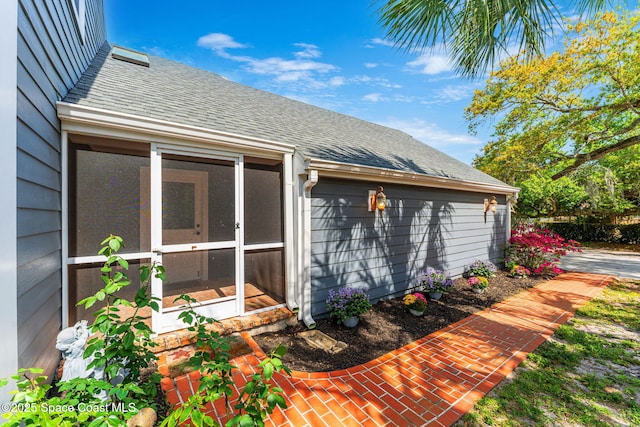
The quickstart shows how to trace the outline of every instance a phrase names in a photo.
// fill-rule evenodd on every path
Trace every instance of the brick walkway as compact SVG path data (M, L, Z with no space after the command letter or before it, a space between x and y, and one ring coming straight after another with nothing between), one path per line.
M568 273L541 284L412 343L365 364L339 371L319 373L294 372L290 378L280 375L274 376L275 383L284 390L289 406L286 410L277 409L266 422L267 426L445 426L450 426L471 408L482 397L523 361L527 354L534 350L554 333L557 328L568 320L579 307L598 294L612 280L609 276L581 273ZM179 404L198 387L198 372L175 378L164 378L162 385L171 404ZM255 352L237 358L232 361L240 369L234 378L237 384L244 384L244 376L253 373L252 366L256 366L264 354L247 333L243 336ZM218 405L211 412L225 408Z

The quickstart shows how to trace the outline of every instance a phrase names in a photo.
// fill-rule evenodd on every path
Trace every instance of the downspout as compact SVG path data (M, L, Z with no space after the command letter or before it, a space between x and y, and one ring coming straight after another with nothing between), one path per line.
M296 289L297 277L296 267L297 255L295 237L295 228L296 224L297 210L294 204L294 192L298 193L294 187L293 155L289 153L284 155L284 165L283 169L284 179L284 220L285 242L286 287L286 299L287 307L292 311L297 311L299 307Z
M318 182L318 171L313 169L308 172L308 178L303 185L303 228L301 233L303 258L302 268L303 274L301 298L301 313L302 319L306 326L311 329L317 325L311 315L311 276L310 272L311 264L311 190Z

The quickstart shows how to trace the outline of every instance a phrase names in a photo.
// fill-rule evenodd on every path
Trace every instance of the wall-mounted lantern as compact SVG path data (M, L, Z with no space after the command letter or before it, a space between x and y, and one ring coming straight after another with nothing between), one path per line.
M495 196L493 196L489 199L485 199L484 202L484 213L486 213L490 210L495 213L497 211L497 207L498 203Z
M383 211L387 205L387 198L383 191L383 187L379 186L376 190L369 190L369 211L371 212L377 210Z

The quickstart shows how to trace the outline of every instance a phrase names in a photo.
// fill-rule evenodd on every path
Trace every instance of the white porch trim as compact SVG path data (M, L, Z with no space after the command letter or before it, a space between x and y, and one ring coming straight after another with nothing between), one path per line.
M287 296L287 303L291 309L297 308L299 298L296 291L297 272L294 197L296 179L293 164L295 145L239 135L193 126L186 125L101 109L60 102L57 107L64 137L63 142L65 149L69 142L66 136L76 137L82 144L93 137L109 140L129 141L149 144L152 158L160 152L181 154L188 153L194 156L232 156L242 159L246 156L250 156L283 161L283 205L284 241L275 244L249 245L245 247L240 241L239 254L244 254L244 250L285 247L285 280ZM143 254L151 256L152 263L161 255L158 249L161 239L159 230L151 231L151 251ZM161 185L159 163L151 161L151 187ZM77 262L84 262L105 259L100 257L82 257L68 258L68 252L65 248L64 265ZM152 321L154 330L159 333L165 332L159 313L153 312ZM242 212L243 200L236 200L236 216L240 224L244 223ZM159 212L158 204L162 202L151 197L152 224L158 222L158 218L153 218L154 212ZM201 249L214 249L218 247L217 242L197 246ZM157 295L160 289L156 282L152 282L152 292ZM244 271L237 270L236 275L243 282ZM63 290L68 288L68 278L63 276ZM64 219L68 215L66 202L62 207ZM122 255L126 257L139 258L140 253ZM186 248L177 246L168 249L176 251ZM158 193L158 188L151 188L151 195ZM238 184L242 185L242 176L236 177ZM67 321L67 309L62 316ZM237 269L242 265L236 260ZM65 160L63 168L67 168Z
M409 172L344 163L311 158L306 161L306 169L316 169L322 177L340 178L363 181L369 181L419 186L474 192L483 192L501 194L516 194L520 189L506 185L498 185L427 175Z
M2 286L2 298L0 298L0 322L3 326L3 332L0 341L0 378L7 378L16 373L18 367L17 278L17 182L17 71L18 1L1 1L0 6L0 48L6 61L5 66L0 67L0 134L0 178L2 185L3 198L7 205L0 223L0 237L5 244L0 246L0 282ZM11 397L7 392L14 389L13 383L8 387L4 387L0 392L0 403L8 402Z
M213 144L229 151L240 152L246 155L270 155L272 159L275 153L294 153L295 146L290 144L255 138L193 126L101 109L62 102L57 103L58 116L62 122L64 129L73 134L92 135L98 135L104 138L111 138L142 142L153 142L173 145L209 147Z

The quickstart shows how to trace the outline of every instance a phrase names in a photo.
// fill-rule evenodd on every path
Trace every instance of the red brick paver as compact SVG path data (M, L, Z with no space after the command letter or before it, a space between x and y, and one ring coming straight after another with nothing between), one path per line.
M568 273L523 292L425 337L367 363L340 371L317 373L294 372L291 377L276 374L273 381L285 391L289 407L284 410L277 409L266 422L267 426L444 426L450 426L473 407L474 403L487 393L524 360L526 356L551 336L557 328L568 320L579 307L598 294L613 279L608 276L583 273ZM198 380L197 373L179 377L163 379L162 386L171 404L180 404L194 387L190 384ZM245 339L255 352L232 360L243 374L236 374L237 386L241 387L264 354L248 334L244 334Z

